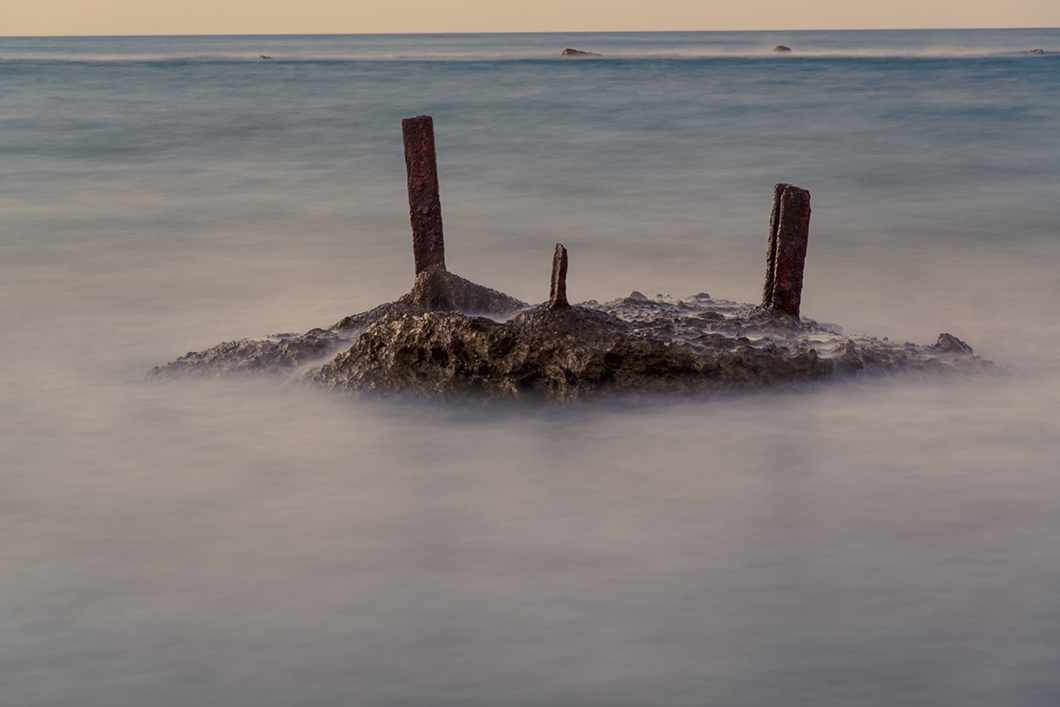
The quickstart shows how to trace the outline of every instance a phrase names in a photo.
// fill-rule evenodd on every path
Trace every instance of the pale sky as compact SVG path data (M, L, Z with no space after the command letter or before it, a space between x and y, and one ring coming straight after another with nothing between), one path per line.
M1060 0L537 0L533 2L514 0L155 0L0 0L0 36L219 34L249 34L600 31L673 30L745 30L1060 27Z

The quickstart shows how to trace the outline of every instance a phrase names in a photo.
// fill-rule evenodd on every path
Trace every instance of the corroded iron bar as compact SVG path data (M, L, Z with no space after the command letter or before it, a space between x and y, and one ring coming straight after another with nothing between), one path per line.
M808 242L808 233L811 210L809 191L785 184L781 197L776 219L772 293L768 304L774 310L782 311L795 317L799 317L804 268Z
M553 261L551 279L550 306L553 309L561 309L569 307L566 295L566 279L568 259L565 247L557 243L554 254Z
M781 201L784 190L792 185L784 183L775 184L774 190L771 215L769 225L769 233L767 247L767 269L764 283L762 304L766 306L770 305L772 301L774 280L774 272L776 259L777 229L779 222Z
M422 115L402 120L407 180L416 274L431 266L437 266L445 270L444 245L432 116Z

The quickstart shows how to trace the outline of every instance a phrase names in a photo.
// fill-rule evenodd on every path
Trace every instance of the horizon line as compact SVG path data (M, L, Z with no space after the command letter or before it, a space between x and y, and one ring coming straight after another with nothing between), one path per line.
M746 29L608 30L535 30L531 31L509 30L453 32L385 32L381 31L357 32L299 32L277 33L208 33L141 34L136 33L102 34L30 34L0 35L0 39L12 39L33 38L37 39L66 38L150 38L173 37L276 37L291 36L314 37L365 36L415 36L419 35L444 36L515 34L631 34L768 32L777 33L822 32L880 32L1010 30L1060 30L1060 27L1016 26L976 26L972 27L911 27L799 29Z

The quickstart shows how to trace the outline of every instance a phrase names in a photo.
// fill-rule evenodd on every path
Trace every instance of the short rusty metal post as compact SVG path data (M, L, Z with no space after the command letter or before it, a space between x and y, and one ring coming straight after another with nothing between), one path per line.
M781 311L799 318L804 267L808 243L808 233L811 210L810 205L810 195L808 191L788 184L777 184L775 188L767 254L767 271L763 294L763 305L775 311Z
M432 116L422 115L402 120L402 126L407 174L407 181L416 275L433 265L445 270L444 245Z
M569 304L566 295L566 278L568 261L566 248L557 242L554 254L551 274L550 309L559 309L568 308Z

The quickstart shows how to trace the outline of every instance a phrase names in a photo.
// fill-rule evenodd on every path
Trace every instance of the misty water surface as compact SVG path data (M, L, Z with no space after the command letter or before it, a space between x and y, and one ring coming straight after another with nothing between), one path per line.
M1060 33L1054 30L949 32L61 39L0 39L0 677L0 705L120 705L1053 705L1060 699L1060 453L1058 344ZM145 387L146 369L221 341L324 326L404 293L413 277L399 120L423 112L435 116L449 269L533 303L545 300L553 244L570 249L569 297L608 301L633 291L753 301L759 297L772 184L785 180L811 190L814 208L802 313L856 332L927 344L947 330L1011 370L1007 376L958 380L868 379L798 391L716 399L604 400L564 407L523 401L459 405L323 395L278 381L212 381ZM566 45L601 52L604 59L570 63L555 56ZM792 57L767 54L778 42L794 47Z

